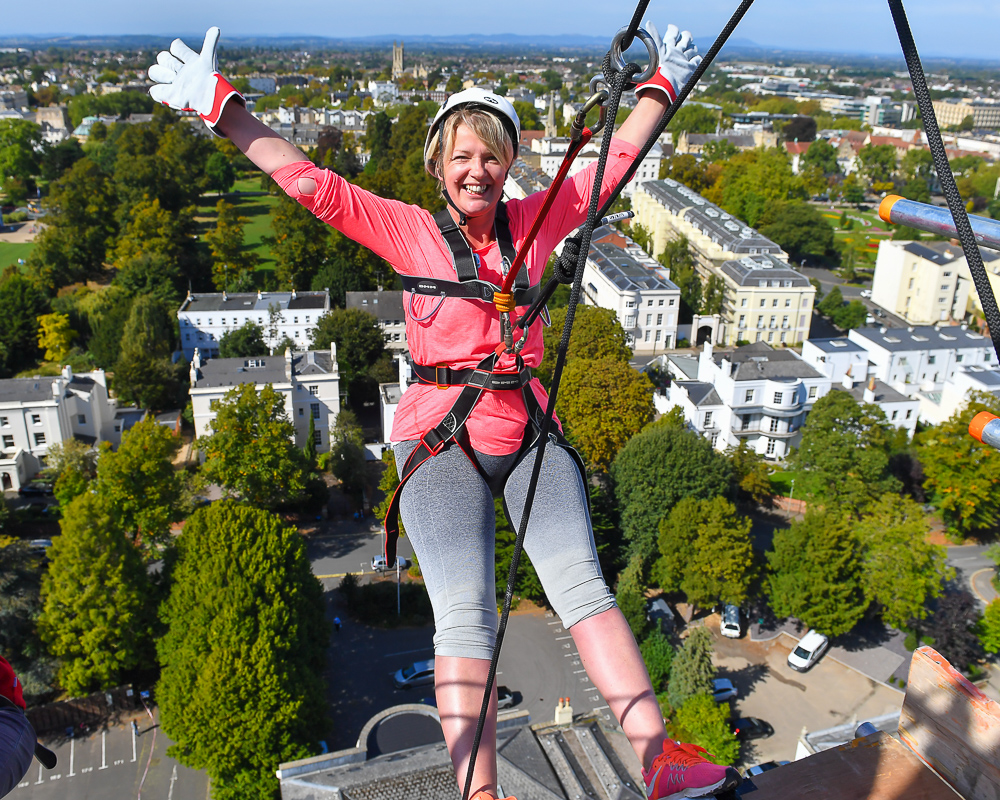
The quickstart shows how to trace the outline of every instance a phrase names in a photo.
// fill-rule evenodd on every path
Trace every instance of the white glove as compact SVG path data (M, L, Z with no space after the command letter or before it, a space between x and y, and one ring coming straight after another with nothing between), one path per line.
M646 28L657 47L659 55L659 68L650 80L636 87L635 92L638 97L649 88L664 92L671 102L675 101L678 94L702 60L693 41L691 33L687 31L680 32L674 24L668 24L665 36L661 39L657 29L652 21L647 21Z
M215 130L227 102L233 99L245 106L245 99L217 70L216 52L221 30L217 27L211 27L207 32L201 53L192 50L180 39L174 39L168 51L161 51L157 57L157 62L148 69L149 78L156 83L148 90L153 99L176 110L197 112L212 132L218 134Z

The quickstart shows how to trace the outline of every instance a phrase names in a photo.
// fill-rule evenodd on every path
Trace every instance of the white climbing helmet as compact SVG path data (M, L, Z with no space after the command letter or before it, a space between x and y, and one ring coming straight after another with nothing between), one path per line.
M511 139L515 158L518 151L520 136L520 121L512 103L504 97L480 88L473 87L450 95L435 116L429 128L425 142L424 153L425 168L432 176L436 176L430 157L431 142L446 117L458 108L464 106L479 106L494 113L501 121Z

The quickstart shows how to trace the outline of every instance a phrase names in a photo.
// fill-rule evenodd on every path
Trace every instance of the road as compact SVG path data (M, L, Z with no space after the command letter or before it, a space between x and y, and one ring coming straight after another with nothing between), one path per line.
M819 281L824 295L828 294L835 286L839 287L845 301L860 300L876 318L874 325L886 325L894 327L905 327L909 324L901 318L881 308L868 299L861 296L862 287L847 285L842 279L829 270L809 267L802 267L797 269L808 278L814 278ZM825 320L814 313L810 334L814 338L819 338L843 335L838 332L830 332L824 328L828 326L835 331ZM880 310L884 316L879 317L875 314L875 310ZM821 321L821 330L817 330L817 321Z
M981 610L992 600L998 596L991 584L991 579L996 571L996 564L984 555L990 545L964 545L947 547L947 563L956 569L956 583L961 586L970 588Z
M209 800L209 784L207 774L185 767L166 755L166 748L172 743L161 730L146 717L138 718L139 736L134 735L127 721L93 733L85 737L70 739L63 737L42 740L57 754L58 762L54 770L45 770L35 761L22 782L7 797L11 800L102 800L132 796L154 800Z
M348 572L357 572L371 573L371 558L383 552L383 539L380 528L371 518L360 521L352 520L321 523L318 533L310 535L307 539L307 555L312 565L313 573L321 577L339 577ZM413 552L408 539L401 536L397 548L399 555L412 560Z

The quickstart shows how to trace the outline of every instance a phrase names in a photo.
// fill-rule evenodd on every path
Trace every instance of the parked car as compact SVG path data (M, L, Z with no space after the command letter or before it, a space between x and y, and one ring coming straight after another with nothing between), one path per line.
M386 563L386 559L384 555L377 555L372 557L371 566L372 570L378 572L382 573L389 570L393 571L396 569L395 562L390 568ZM397 556L400 571L407 569L412 565L411 561L401 556Z
M45 552L52 546L52 541L49 539L34 539L29 542L29 547L31 550Z
M674 610L671 605L662 598L657 598L649 603L647 611L647 619L657 625L662 633L669 635L675 631L677 627L677 619Z
M797 671L804 672L813 666L827 648L829 644L829 638L815 630L810 629L787 658L788 666Z
M724 637L738 639L742 634L740 612L739 607L733 604L726 604L723 609L720 627L720 632Z
M737 695L737 691L732 682L728 679L723 678L719 678L712 681L713 690L712 695L715 702L720 703L735 699Z
M498 709L502 709L512 707L515 703L515 697L513 692L506 686L497 686L498 704Z
M791 762L784 760L780 761L772 761L764 762L760 764L752 766L746 769L745 773L745 777L753 777L785 765Z
M20 488L19 493L23 495L31 495L40 496L53 494L53 484L46 482L37 481L26 484Z
M773 727L767 722L755 717L743 717L737 719L732 722L732 729L737 739L744 740L749 740L770 737L774 732Z
M867 299L871 298L872 292L868 289L864 289L860 291L860 296Z
M430 660L419 661L399 670L394 674L393 679L396 688L403 689L433 684L435 678L434 659Z
M876 317L881 318L886 318L886 313L880 309L876 308L873 312Z

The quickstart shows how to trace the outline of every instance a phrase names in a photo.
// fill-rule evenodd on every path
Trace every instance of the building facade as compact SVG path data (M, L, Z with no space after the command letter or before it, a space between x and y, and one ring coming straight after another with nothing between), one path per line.
M275 348L286 336L297 344L297 349L306 349L320 317L330 310L329 291L293 292L277 292L188 294L178 311L181 347L186 359L191 361L197 348L203 359L217 357L219 353L219 341L224 333L241 328L248 320L263 328L264 341L269 348Z
M408 349L406 335L403 302L404 295L402 291L386 291L381 290L374 292L346 292L346 308L362 310L375 316L382 331L386 349L395 353Z
M803 343L809 335L816 290L805 277L772 255L763 254L725 262L717 271L725 281L725 289L722 314L723 327L715 341L734 346L739 341L790 345Z
M304 448L308 435L310 417L314 425L314 436L317 452L328 452L330 448L330 432L340 411L340 383L335 344L327 351L286 352L282 355L245 358L218 358L202 361L200 353L196 348L190 367L190 392L196 437L212 434L211 423L217 416L213 405L235 387L250 383L259 391L269 383L284 399L285 411L295 428L295 445Z

